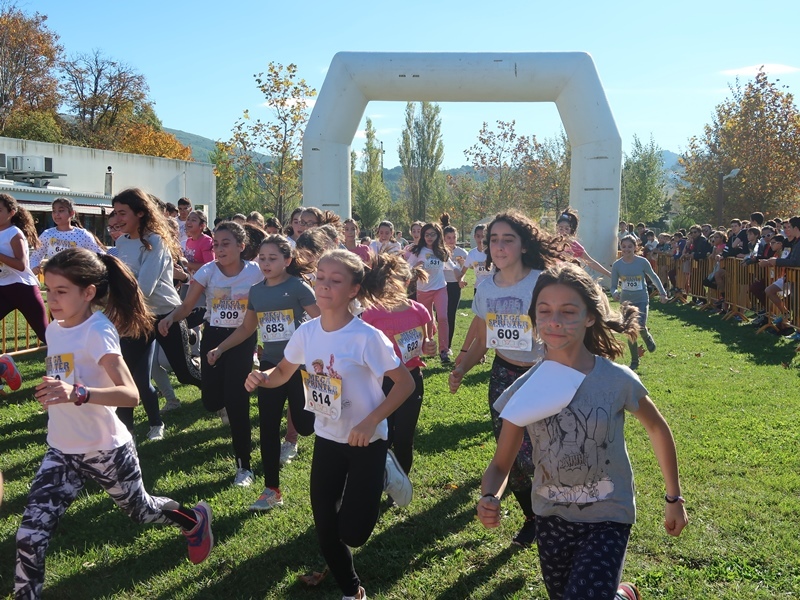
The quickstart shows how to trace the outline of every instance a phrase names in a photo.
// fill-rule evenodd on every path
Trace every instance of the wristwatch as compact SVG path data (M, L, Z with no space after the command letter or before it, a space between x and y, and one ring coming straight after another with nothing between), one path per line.
M88 402L90 398L90 392L88 388L80 384L76 384L73 388L76 398L75 405L79 406Z

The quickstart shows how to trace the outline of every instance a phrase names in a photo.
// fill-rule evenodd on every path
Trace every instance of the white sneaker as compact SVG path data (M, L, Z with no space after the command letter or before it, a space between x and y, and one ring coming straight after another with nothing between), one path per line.
M230 425L230 423L227 412L226 408L223 408L216 412L221 420L222 424L226 425Z
M147 435L147 439L151 441L160 440L164 438L164 432L165 428L163 424L161 425L151 427Z
M353 596L343 596L342 600L367 600L366 592L365 591L363 587L359 587L359 591L357 595Z
M234 485L241 487L248 487L254 483L253 475L252 471L242 468L238 468L234 480Z
M399 506L406 506L411 502L413 494L413 486L391 450L388 450L387 454L384 478L384 490L394 501Z
M171 411L180 408L181 404L177 398L172 398L174 399L167 400L164 406L161 410L162 413Z
M280 457L280 464L283 465L290 463L293 459L297 457L298 451L297 445L287 441L284 441L281 446Z

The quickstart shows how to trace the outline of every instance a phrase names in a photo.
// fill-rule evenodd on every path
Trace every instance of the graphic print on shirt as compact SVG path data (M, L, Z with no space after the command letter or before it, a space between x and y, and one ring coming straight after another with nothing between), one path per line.
M327 367L327 374L325 362L320 357L311 361L312 372L301 370L305 393L305 410L312 412L319 416L327 417L335 421L339 419L343 407L342 398L342 381L341 377L334 368L335 357L331 353Z
M610 429L610 412L614 401L613 392L598 391L593 392L593 406L578 406L574 402L555 415L532 424L534 432L534 445L538 451L537 468L541 470L541 478L536 477L540 484L535 492L553 504L587 506L608 498L614 492L614 483L607 473L612 469L606 452L611 444L617 443L616 432Z
M211 303L212 308L210 323L214 327L235 328L242 324L247 305L247 292L232 296L231 287L218 287L213 290L214 292Z
M76 241L61 239L54 237L50 237L48 241L48 249L46 254L48 257L52 257L56 254L64 250L75 248L78 246Z
M74 366L74 355L71 353L65 353L46 357L46 370L47 376L63 381L70 384L75 384Z
M524 304L521 298L510 296L493 299L487 297L486 332L487 348L531 351L533 347L532 322L529 315L524 312Z

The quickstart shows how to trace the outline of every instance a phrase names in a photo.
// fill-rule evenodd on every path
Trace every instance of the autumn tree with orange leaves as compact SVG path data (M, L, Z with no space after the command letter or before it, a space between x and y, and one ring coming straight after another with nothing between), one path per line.
M680 161L685 170L679 198L684 210L698 222L710 221L714 216L720 175L739 169L737 176L724 181L723 189L724 195L722 222L715 225L728 223L731 218L748 217L753 211L760 211L769 216L786 216L798 214L800 197L800 113L794 103L793 95L773 81L761 70L754 79L742 86L738 79L735 85L729 86L731 96L716 107L712 121L704 127L703 135L690 138L688 149Z

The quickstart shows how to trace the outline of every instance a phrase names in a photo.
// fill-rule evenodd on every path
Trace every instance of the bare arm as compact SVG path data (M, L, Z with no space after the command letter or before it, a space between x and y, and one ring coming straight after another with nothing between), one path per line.
M525 429L504 420L494 456L483 475L481 483L481 492L482 496L478 502L477 511L478 517L483 525L488 528L498 527L500 523L500 499L506 487L509 472L519 451Z
M181 305L176 308L170 313L158 322L158 328L161 335L166 336L170 328L175 322L179 322L187 317L192 311L206 288L194 280L190 285L186 296Z
M303 306L303 308L308 315L312 318L320 317L321 312L316 303L308 306Z
M580 259L588 266L593 269L602 273L611 278L611 271L609 270L594 259L587 253L586 254L585 250L583 255Z
M248 376L245 382L245 387L249 393L253 391L258 387L273 388L279 387L288 381L300 365L292 363L283 358L277 366L266 371L252 371Z
M138 391L128 368L120 355L116 354L105 354L99 362L115 385L111 387L101 388L89 387L90 396L89 403L97 405L116 407L135 407L139 401ZM72 402L76 402L77 398L73 391L75 386L61 380L50 377L44 376L41 384L37 385L35 391L35 397L46 410L50 405Z
M673 437L669 426L649 397L646 396L639 401L639 409L633 413L646 429L665 482L666 493L673 497L681 496L676 449ZM689 521L682 501L677 502L666 504L664 525L668 534L678 536Z
M243 319L242 324L215 348L211 349L207 354L207 358L210 365L214 365L215 363L224 352L242 343L256 331L258 327L258 317L257 312L247 308Z
M20 233L11 239L10 244L13 252L13 256L10 255L0 254L0 262L4 263L13 269L20 271L25 271L25 252L24 245L26 242Z
M470 327L470 334L474 331L475 337L472 343L459 364L452 371L449 378L449 385L451 393L455 393L460 386L464 376L478 363L486 351L486 321L476 315Z

